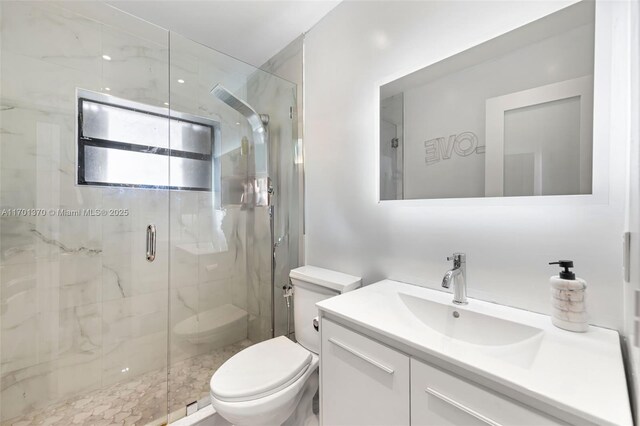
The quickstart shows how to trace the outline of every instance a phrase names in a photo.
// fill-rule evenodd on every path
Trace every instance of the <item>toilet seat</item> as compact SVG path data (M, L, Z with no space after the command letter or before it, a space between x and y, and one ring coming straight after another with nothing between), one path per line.
M230 402L239 402L250 401L266 397L286 388L306 374L312 363L312 353L284 336L280 336L254 345L243 350L229 359L215 372L210 382L211 396L219 401Z

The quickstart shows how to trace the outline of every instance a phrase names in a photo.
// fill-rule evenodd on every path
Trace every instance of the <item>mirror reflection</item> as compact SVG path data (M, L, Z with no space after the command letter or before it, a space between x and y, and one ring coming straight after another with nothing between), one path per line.
M592 194L592 157L594 38L594 2L583 1L391 82L380 87L380 200Z

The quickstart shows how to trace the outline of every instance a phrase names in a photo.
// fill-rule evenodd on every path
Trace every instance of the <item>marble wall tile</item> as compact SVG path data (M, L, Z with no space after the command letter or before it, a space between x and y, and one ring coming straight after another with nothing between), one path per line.
M231 279L221 279L219 280L206 282L202 283L197 286L198 294L198 311L203 312L219 306L232 303L231 284Z
M102 360L100 356L92 356L83 354L58 359L54 362L52 368L55 375L55 398L38 402L40 406L47 406L52 399L57 400L63 400L92 390L99 389L103 386L102 375ZM83 374L77 374L80 368Z
M100 23L51 4L42 4L37 7L26 7L18 2L7 2L3 7L3 14L12 18L3 20L3 37L2 44L3 52L13 52L17 53L88 74L96 74L100 72L100 57L95 55L100 49L102 41Z
M3 268L4 277L15 276L7 281L3 280L2 299L2 334L3 350L1 356L3 373L61 357L68 353L78 352L87 353L100 346L101 336L101 329L96 321L100 316L100 282L89 273L85 277L72 274L70 278L59 262L39 263L36 271L19 275L10 271L31 268L30 264L13 265ZM41 281L37 277L47 277Z
M168 50L166 46L160 46L155 43L139 39L121 31L107 26L102 26L102 54L108 55L112 60L102 62L102 80L101 87L109 87L111 95L155 106L164 107L168 99L167 80L168 82L167 66Z
M130 380L146 372L166 367L167 365L167 335L166 328L162 331L157 333L140 336L110 344L104 346L102 357L102 381L103 385L108 385L123 381Z
M101 304L88 305L63 309L59 311L57 329L54 330L57 336L56 358L61 359L80 355L95 358L99 357L102 348L103 340L102 330L103 326L102 320L103 308Z
M61 253L58 259L59 265L59 286L69 286L86 283L90 283L98 278L98 284L101 273L102 263L100 256L96 255L86 255L82 253L70 253ZM94 302L100 301L98 296ZM72 306L79 306L79 304L75 304Z
M2 363L3 382L5 374L38 364L39 340L39 332L42 323L40 315L37 314L27 315L20 323L10 327L3 324L2 329L1 344L3 351L1 359Z
M54 114L63 111L68 113L75 111L75 88L80 87L88 90L101 91L100 80L95 74L89 74L45 61L38 58L24 56L20 54L3 50L3 59L2 70L6 88L3 86L3 105L11 107L31 107L44 114Z
M12 372L7 374L3 374L2 385L0 389L0 402L2 405L2 413L3 419L8 419L13 418L57 398L57 381L58 373L53 363L43 363Z
M24 218L4 217L0 219L0 254L3 265L33 263L37 259L35 248L36 238L32 234L33 224Z
M199 293L197 285L185 286L187 287L173 288L170 291L171 302L170 313L170 326L173 328L178 323L187 318L198 314L199 310Z
M167 313L167 290L157 292L139 295L107 301L102 304L103 335L102 339L106 345L118 343L140 337L166 331Z
M237 257L235 252L231 251L223 251L218 253L204 254L198 257L198 282L203 283L215 281L223 279L227 279L231 277L233 273L233 267Z
M233 246L236 259L233 268L234 272L230 282L231 290L232 303L247 312L248 306L248 289L246 249L247 238L246 233L247 212L241 210L239 206L234 207L227 207L226 211L229 216L234 218L234 231L230 237L234 242Z
M59 288L59 300L58 302L61 309L73 307L80 307L95 303L100 303L102 299L102 279L100 271L86 280L73 282L69 284L62 284Z
M171 251L170 284L171 288L179 288L187 286L192 286L198 284L198 258L180 247L182 244L176 244L171 247Z
M102 257L102 292L104 301L115 300L133 296L135 287L134 278L131 262L133 255L133 251L131 247L131 242L130 233L117 233L113 235L120 238L115 238L111 240L107 239L104 242L104 254Z
M191 285L171 289L170 294L170 362L172 367L174 363L196 356L199 351L198 345L191 344L185 337L173 333L174 327L180 322L198 314L199 310L199 304L198 299L199 295L197 285Z
M30 331L31 342L38 347L21 346L19 337L3 330L2 338L7 339L17 355L13 363L11 358L3 359L2 370L2 393L3 415L10 418L27 410L44 406L53 400L61 399L85 390L98 388L101 383L101 330L100 305L95 304L54 311L40 312L33 318L38 322L23 321L18 331ZM31 330L23 329L33 323ZM35 356L32 363L24 363ZM82 374L77 374L78 369L82 369ZM10 354L3 351L3 356ZM7 347L4 341L3 350Z

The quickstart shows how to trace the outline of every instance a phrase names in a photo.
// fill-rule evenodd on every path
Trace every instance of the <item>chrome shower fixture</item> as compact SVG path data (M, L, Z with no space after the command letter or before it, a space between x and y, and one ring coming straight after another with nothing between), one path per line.
M266 131L265 127L269 121L269 116L265 114L259 114L248 104L235 96L221 84L217 84L211 91L210 93L229 106L243 115L248 121L251 126L253 131L259 133L263 133Z

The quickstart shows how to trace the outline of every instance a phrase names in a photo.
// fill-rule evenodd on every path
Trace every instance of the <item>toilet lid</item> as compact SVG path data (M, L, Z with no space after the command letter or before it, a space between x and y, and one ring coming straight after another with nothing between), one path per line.
M312 357L311 353L307 350L283 336L280 336L251 346L234 355L221 366L214 374L210 382L211 392L214 397L223 401L245 401L260 398L276 392L284 388L299 378L309 367Z

